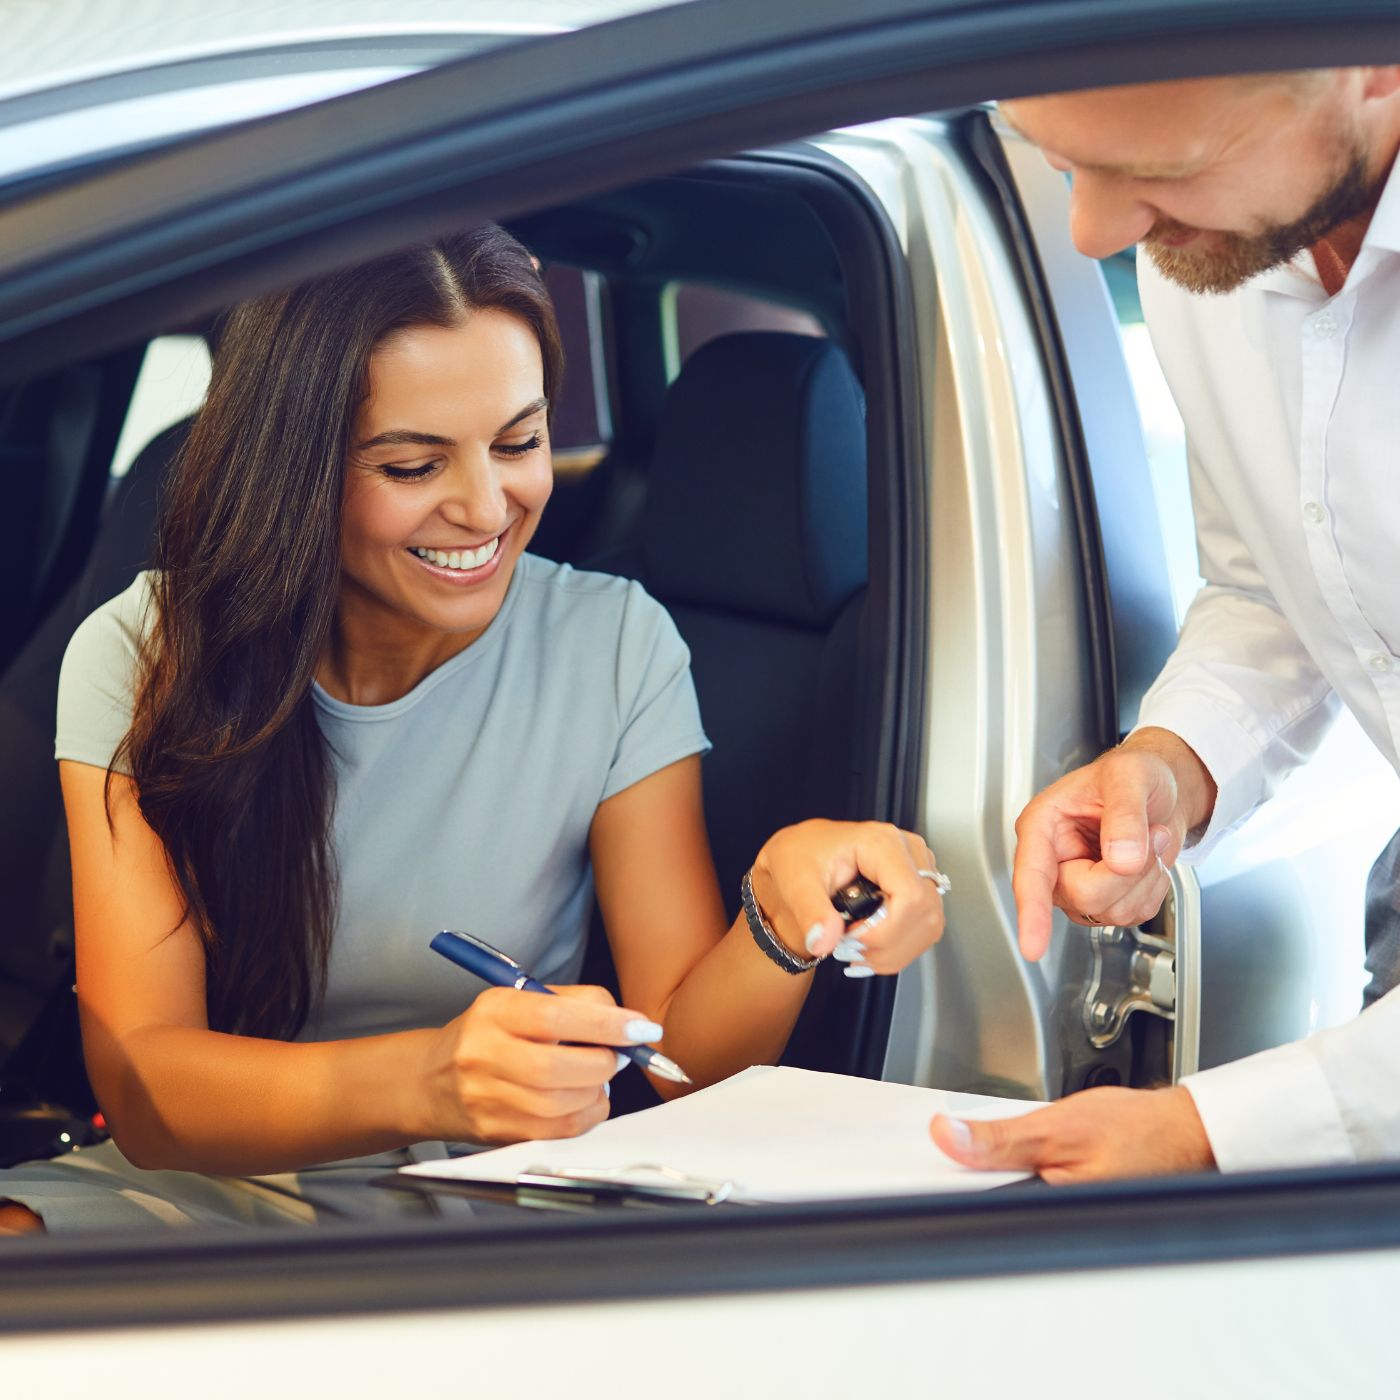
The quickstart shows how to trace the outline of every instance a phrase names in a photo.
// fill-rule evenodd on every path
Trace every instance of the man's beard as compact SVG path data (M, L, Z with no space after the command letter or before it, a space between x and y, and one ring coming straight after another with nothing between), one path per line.
M1234 290L1250 279L1287 263L1339 226L1373 206L1376 190L1369 179L1366 153L1357 145L1340 175L1300 218L1253 235L1224 232L1203 232L1211 251L1197 251L1190 247L1173 248L1155 241L1160 237L1182 237L1195 231L1192 226L1160 218L1142 242L1146 251L1162 275L1192 293L1226 293Z

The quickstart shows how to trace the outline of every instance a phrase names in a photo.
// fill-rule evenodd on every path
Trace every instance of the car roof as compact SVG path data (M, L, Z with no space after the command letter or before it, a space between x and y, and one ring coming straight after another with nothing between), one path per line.
M89 79L196 59L276 50L303 44L329 44L416 35L441 41L445 50L471 50L480 40L559 32L661 5L668 0L475 0L241 0L240 4L205 0L0 0L0 29L8 40L0 49L0 100Z
M311 103L403 76L490 47L594 24L665 3L661 0L450 0L147 0L0 0L0 120L0 182L76 164Z

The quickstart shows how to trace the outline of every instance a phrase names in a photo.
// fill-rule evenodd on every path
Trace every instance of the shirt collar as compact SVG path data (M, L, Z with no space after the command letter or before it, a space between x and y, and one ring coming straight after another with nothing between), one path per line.
M1382 192L1381 197L1362 244L1363 251L1368 247L1375 247L1393 252L1400 252L1400 156L1397 156Z
M1379 201L1361 245L1353 270L1365 263L1367 272L1377 253L1400 252L1400 172L1400 156L1388 175ZM1247 285L1250 289L1281 293L1316 300L1326 300L1327 296L1309 249L1304 249L1287 264L1252 279ZM1353 276L1348 275L1348 285L1354 282Z

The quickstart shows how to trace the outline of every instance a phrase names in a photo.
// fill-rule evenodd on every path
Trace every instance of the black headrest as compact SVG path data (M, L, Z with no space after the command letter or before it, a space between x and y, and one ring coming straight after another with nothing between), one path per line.
M687 360L663 405L649 487L643 543L646 583L662 601L737 611L800 626L825 627L868 577L865 424L862 392L843 352L825 339L784 333L731 334L706 343Z

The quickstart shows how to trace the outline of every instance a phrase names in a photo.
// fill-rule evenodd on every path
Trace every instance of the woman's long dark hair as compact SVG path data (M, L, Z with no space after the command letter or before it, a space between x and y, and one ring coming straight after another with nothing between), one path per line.
M280 1039L295 1036L320 1002L337 906L337 875L331 844L334 771L310 696L313 679L330 637L340 587L341 503L354 417L366 390L370 353L387 335L414 325L455 326L475 309L498 309L517 316L536 332L544 359L544 392L553 401L563 368L552 303L529 253L503 229L486 226L375 260L236 307L221 327L209 395L168 478L159 515L153 584L156 613L143 647L133 721L120 752L131 768L144 818L160 838L206 954L208 1022L213 1029Z

